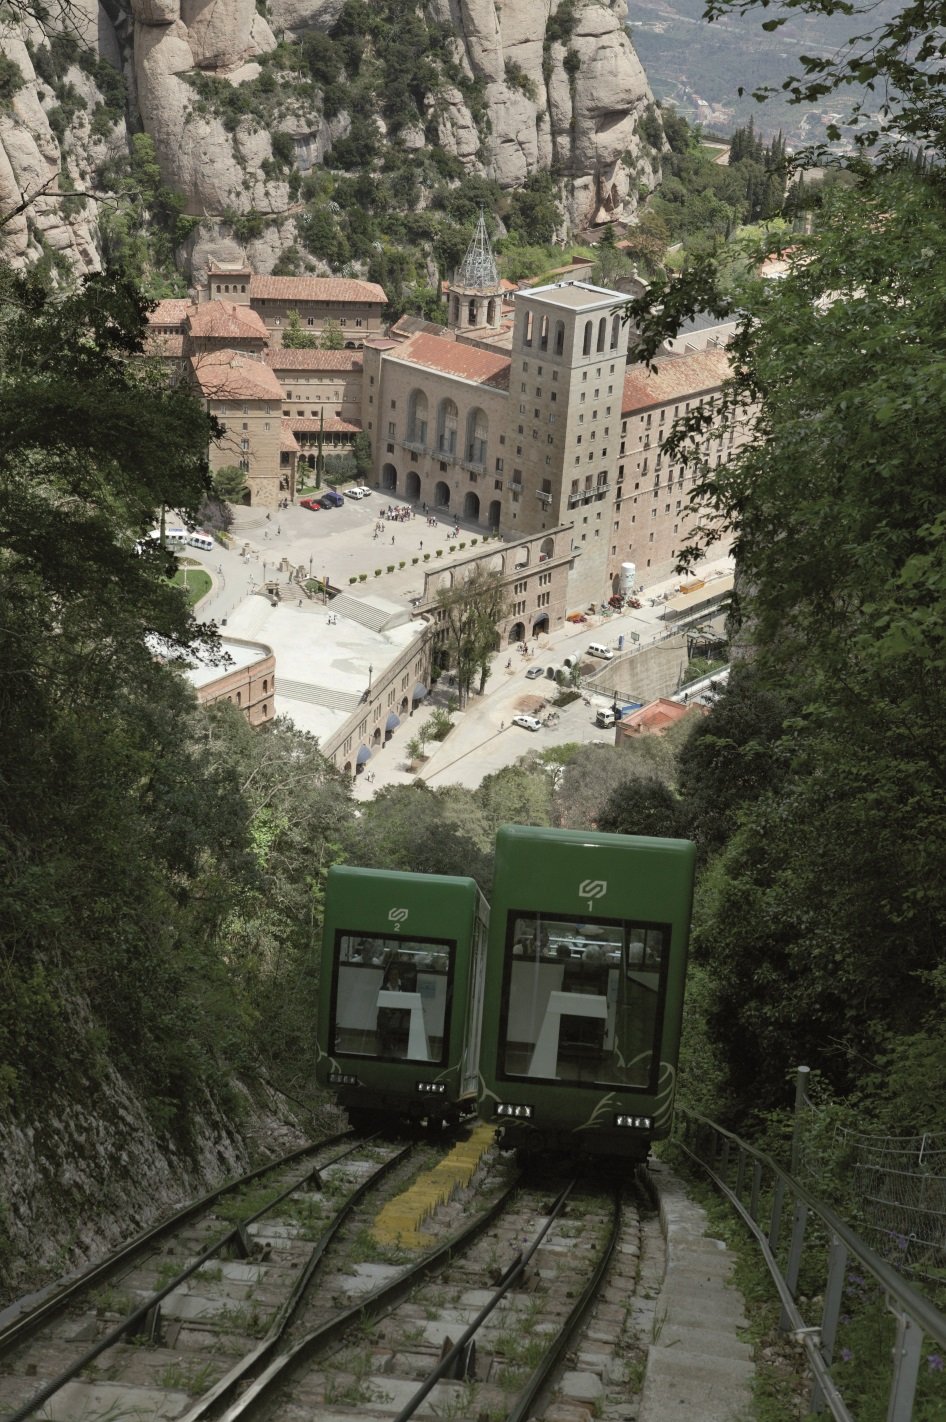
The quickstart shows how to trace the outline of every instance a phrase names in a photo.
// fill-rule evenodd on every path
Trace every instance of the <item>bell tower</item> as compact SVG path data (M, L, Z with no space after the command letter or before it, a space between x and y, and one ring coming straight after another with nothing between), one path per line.
M465 256L447 289L448 326L455 331L495 330L500 326L502 314L502 288L496 263L481 210L476 228Z

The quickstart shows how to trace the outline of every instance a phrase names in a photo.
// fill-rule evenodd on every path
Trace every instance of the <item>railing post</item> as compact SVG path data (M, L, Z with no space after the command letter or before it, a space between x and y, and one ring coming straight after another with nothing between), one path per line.
M769 1247L774 1255L777 1250L780 1236L781 1224L781 1218L784 1201L785 1186L783 1176L779 1175L776 1180L768 1241Z
M741 1199L745 1181L746 1151L740 1142L739 1148L737 1170L734 1191L737 1197Z
M785 1281L793 1298L796 1294L808 1212L808 1207L801 1201L796 1201L793 1216L793 1225ZM782 1307L779 1327L784 1331L790 1326L791 1320L784 1306Z
M820 1351L825 1364L830 1367L833 1360L834 1348L842 1298L847 1255L846 1246L833 1234L830 1241L828 1274L825 1290L820 1333ZM824 1409L824 1395L817 1381L812 1388L811 1401L811 1410L818 1413Z
M753 1167L753 1179L749 1209L750 1217L758 1224L759 1212L759 1201L761 1188L762 1168L760 1161L755 1161Z
M922 1331L915 1321L903 1312L895 1312L897 1323L897 1332L893 1358L893 1373L887 1418L887 1422L911 1422L923 1337Z
M806 1065L799 1065L796 1070L796 1081L793 1132L791 1154L791 1173L793 1177L797 1176L801 1156L803 1111L807 1101L807 1088L810 1075L810 1068Z

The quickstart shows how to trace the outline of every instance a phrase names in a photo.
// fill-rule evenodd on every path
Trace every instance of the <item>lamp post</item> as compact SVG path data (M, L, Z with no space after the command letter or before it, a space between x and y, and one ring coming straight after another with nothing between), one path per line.
M323 604L327 604L327 598L328 576L327 571L323 577Z
M368 692L370 698L371 684L373 671L373 667L369 663L368 674Z
M309 574L310 580L312 575L313 556L310 555L309 560Z

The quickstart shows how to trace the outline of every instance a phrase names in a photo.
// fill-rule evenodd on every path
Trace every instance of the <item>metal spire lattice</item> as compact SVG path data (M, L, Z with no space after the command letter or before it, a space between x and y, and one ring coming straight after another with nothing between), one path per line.
M499 287L500 281L496 263L487 232L483 214L481 209L477 226L463 261L455 274L453 285L462 288L486 289Z

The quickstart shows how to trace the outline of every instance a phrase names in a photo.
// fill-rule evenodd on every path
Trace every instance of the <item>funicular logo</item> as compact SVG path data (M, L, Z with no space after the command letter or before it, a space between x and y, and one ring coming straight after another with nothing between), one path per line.
M579 895L589 902L589 908L593 900L603 897L607 890L607 881L595 880L585 880L580 883L579 888Z
M392 908L388 914L388 920L398 928L407 919L409 911L405 908Z

